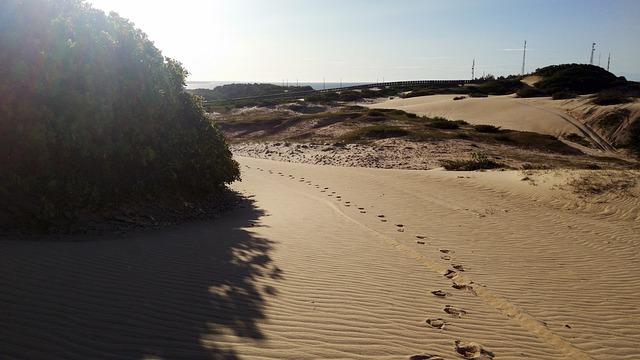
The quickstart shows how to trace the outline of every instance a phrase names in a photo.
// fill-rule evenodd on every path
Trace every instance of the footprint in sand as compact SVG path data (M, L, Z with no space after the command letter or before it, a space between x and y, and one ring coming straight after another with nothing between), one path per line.
M452 265L454 269L455 269L459 271L464 272L465 270L464 266L460 264L456 264Z
M465 358L468 359L489 360L494 359L495 356L494 353L486 349L480 344L473 342L463 342L459 340L455 340L455 347L456 351Z
M452 279L459 275L458 274L457 272L451 269L449 269L445 272L444 276L449 279Z
M455 289L460 290L464 290L468 291L474 295L478 296L477 295L477 294L473 287L473 286L468 285L464 284L461 284L454 282L452 286Z
M440 257L442 258L440 259L446 260L444 261L449 261L451 260L451 256L445 255Z
M447 297L452 295L452 294L443 290L436 290L431 292L434 295L440 297Z
M426 237L422 235L416 235L415 237L418 239L425 239Z
M423 241L417 241L417 244L423 245L427 244Z
M447 325L451 324L442 319L438 318L439 319L427 319L426 322L429 325L435 328L442 329L444 329L446 325Z
M447 249L439 249L440 252L443 253L447 254L448 253L454 253L454 251Z
M444 309L443 310L447 313L457 318L459 318L467 314L467 313L465 310L459 309L451 305L445 305Z
M399 232L403 232L405 231L404 226L403 224L396 224L397 230Z
M437 355L427 354L418 354L410 357L409 360L443 360L445 359Z

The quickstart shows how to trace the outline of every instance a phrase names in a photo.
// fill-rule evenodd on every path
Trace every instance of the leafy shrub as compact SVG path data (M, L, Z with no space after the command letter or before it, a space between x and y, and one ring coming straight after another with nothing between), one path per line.
M78 211L93 211L116 207L121 203L170 196L185 198L216 193L223 185L239 179L238 164L233 160L222 133L210 124L198 99L184 91L187 72L179 62L164 57L148 38L130 22L113 13L108 16L78 1L22 0L4 0L0 6L0 14L12 13L2 25L12 30L0 32L0 57L3 65L0 69L0 154L0 227L38 228L46 229L54 223L72 221Z
M424 96L428 96L435 95L435 92L432 91L427 89L423 89L421 90L416 90L404 95L403 98L408 98Z
M608 93L599 93L593 98L592 103L598 105L614 105L628 103L632 100L623 95Z
M493 169L505 167L505 165L489 159L487 155L483 153L479 152L472 152L470 160L442 160L441 164L446 170L451 171L471 171Z
M437 119L427 123L426 125L433 128L454 130L459 128L460 124L456 122L447 120L445 119Z
M341 138L342 141L355 141L362 140L381 139L398 137L402 137L411 134L408 130L395 126L383 125L376 125L374 126L370 126L358 129L343 135Z
M563 100L576 98L578 95L577 93L565 91L560 91L562 92L557 92L552 94L552 96L551 96L553 100Z
M347 102L356 101L360 99L362 99L362 95L358 92L354 91L344 91L339 94L339 100Z
M579 94L584 94L595 93L607 88L610 88L618 83L618 78L613 74L598 66L585 64L564 64L550 66L536 70L535 74L543 77L543 80L535 84L538 89L548 94L564 91L575 92Z
M640 156L640 117L634 120L627 129L629 133L629 137L627 142L624 146L628 148L638 156Z
M366 113L370 116L378 117L379 116L385 116L384 112L379 110L370 110Z
M591 147L592 145L590 142L583 137L575 133L572 133L564 135L564 138L567 140L586 147Z
M617 128L626 120L628 119L631 113L629 109L618 109L616 111L604 114L604 115L597 119L597 124L605 130L609 130Z
M544 92L533 87L527 86L520 89L516 92L516 96L520 98L524 98L541 97L547 96Z
M482 124L478 124L480 125L475 125L473 126L476 131L482 133L496 133L500 132L500 127L492 125Z

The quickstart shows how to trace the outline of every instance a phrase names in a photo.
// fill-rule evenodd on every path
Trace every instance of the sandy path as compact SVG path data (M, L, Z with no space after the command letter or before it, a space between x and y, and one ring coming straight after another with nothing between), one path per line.
M637 356L640 333L638 262L640 228L636 220L571 210L547 200L548 187L528 185L511 172L496 181L492 173L463 176L443 172L324 167L241 158L244 182L233 185L252 201L222 219L117 239L78 243L0 243L0 321L2 325L0 358L47 358L270 359L407 359L416 353L437 354L446 359L456 359L454 340L478 342L500 359L521 358L550 359L631 359ZM433 328L426 319L441 319L448 323L444 329ZM435 289L451 294L445 298L431 294Z

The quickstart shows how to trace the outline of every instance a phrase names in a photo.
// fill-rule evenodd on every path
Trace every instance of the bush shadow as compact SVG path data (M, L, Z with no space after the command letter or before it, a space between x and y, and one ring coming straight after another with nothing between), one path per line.
M240 359L232 344L237 342L258 344L266 338L259 326L268 297L278 296L274 285L282 276L282 271L273 264L270 255L274 242L257 236L251 229L260 226L260 218L266 215L252 200L244 198L241 206L215 220L202 221L113 239L102 239L80 242L0 241L0 324L0 357L27 359L150 359Z

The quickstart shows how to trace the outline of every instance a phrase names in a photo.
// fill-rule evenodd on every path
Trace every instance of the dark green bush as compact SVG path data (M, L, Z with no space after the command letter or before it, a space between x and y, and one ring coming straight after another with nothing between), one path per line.
M342 141L348 141L369 140L390 138L407 136L411 133L407 130L396 126L384 125L377 125L373 126L370 126L358 129L343 135L341 138Z
M475 125L473 126L476 131L482 133L496 133L500 132L500 127L492 125L482 124L478 124L480 125Z
M426 125L433 128L444 129L454 130L459 128L460 124L456 122L447 120L445 119L435 119L437 120L430 121L426 123Z
M560 91L562 92L557 92L552 94L552 96L551 96L553 100L563 100L576 98L578 95L577 93L565 91Z
M618 78L613 74L598 66L585 64L563 64L550 66L536 70L535 74L543 77L543 80L535 84L536 87L547 94L552 94L557 92L566 91L575 92L579 94L584 94L595 93L618 84L619 84Z
M624 146L630 149L636 156L640 156L640 117L634 120L630 125L627 130L629 132L629 136L628 140Z
M541 97L547 96L544 92L538 89L537 89L533 87L527 86L520 89L516 92L516 96L520 98L524 98Z
M447 170L450 171L468 171L485 170L492 169L501 168L505 167L505 165L496 161L489 159L487 155L483 153L479 152L472 152L470 160L443 160L439 163Z
M426 89L422 89L424 90L416 90L404 95L403 98L408 98L424 96L428 96L435 95L435 92L431 91L433 90Z
M606 130L610 130L619 127L625 120L629 119L631 112L629 109L619 109L612 112L606 113L602 116L597 119L597 124L601 127Z
M599 93L593 98L592 103L598 105L614 105L628 103L632 100L623 95L608 93Z
M238 165L232 158L222 133L210 124L198 99L184 91L187 72L179 62L164 57L148 38L130 22L113 13L108 16L77 0L4 0L0 6L0 14L4 14L2 27L11 31L0 31L0 127L0 220L0 227L38 228L45 229L53 223L70 221L76 211L94 211L117 206L122 203L166 196L183 197L212 194L225 184L239 179Z
M582 136L579 135L575 133L572 133L564 135L564 138L567 140L586 147L592 147L592 144L586 139Z

